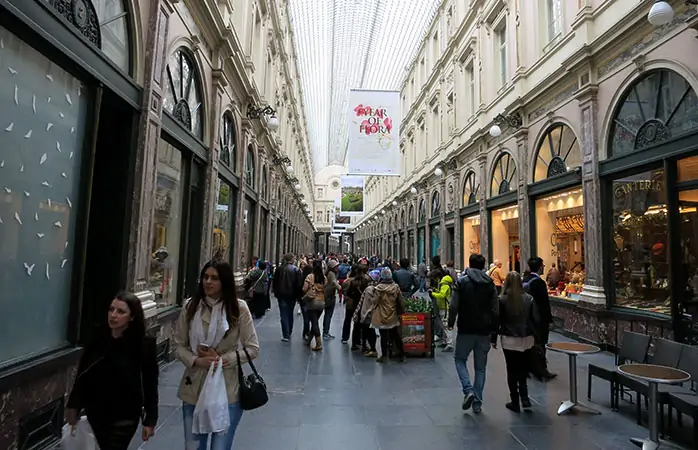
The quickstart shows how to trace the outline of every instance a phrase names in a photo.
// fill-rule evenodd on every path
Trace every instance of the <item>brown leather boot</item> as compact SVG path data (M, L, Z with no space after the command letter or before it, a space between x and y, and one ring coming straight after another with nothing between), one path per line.
M321 351L322 349L322 337L318 336L316 336L315 339L315 344L312 348L313 351Z

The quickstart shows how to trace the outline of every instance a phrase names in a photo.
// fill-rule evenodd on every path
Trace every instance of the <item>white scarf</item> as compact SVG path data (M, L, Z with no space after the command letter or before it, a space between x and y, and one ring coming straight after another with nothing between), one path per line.
M206 297L200 303L191 324L189 334L189 338L191 349L194 354L198 354L198 349L199 345L203 344L207 345L211 348L215 348L221 341L228 330L229 326L222 301ZM204 330L202 312L204 307L211 307L211 313L210 322L207 335L204 335Z

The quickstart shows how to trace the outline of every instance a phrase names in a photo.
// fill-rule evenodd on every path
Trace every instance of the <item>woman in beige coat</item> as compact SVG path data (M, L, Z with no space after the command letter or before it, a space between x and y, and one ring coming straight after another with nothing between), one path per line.
M178 396L183 402L183 418L185 437L185 449L190 450L207 450L208 434L193 434L192 427L194 410L211 364L222 364L229 406L230 426L226 431L212 434L210 450L231 450L236 429L242 417L242 410L239 403L239 388L236 351L240 349L240 362L244 365L248 360L247 353L251 359L258 357L259 345L251 314L245 302L237 299L233 271L229 263L219 260L207 262L201 272L198 290L183 309L178 321L175 339L176 355L186 366L178 391Z

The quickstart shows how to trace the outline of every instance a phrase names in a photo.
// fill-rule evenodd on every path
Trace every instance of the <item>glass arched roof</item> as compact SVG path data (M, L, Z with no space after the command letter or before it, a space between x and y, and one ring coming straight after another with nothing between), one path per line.
M354 89L400 90L411 62L442 0L290 0L289 9L301 78L315 174L327 165L337 164L344 165L347 147L347 129L349 90Z

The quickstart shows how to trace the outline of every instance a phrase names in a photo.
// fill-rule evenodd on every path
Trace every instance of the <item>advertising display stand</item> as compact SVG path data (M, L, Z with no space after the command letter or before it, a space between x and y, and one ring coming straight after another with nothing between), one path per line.
M420 298L413 297L405 301L405 313L401 315L401 336L406 355L418 355L434 357L435 351L435 345L433 333L434 328L432 311L430 302Z

